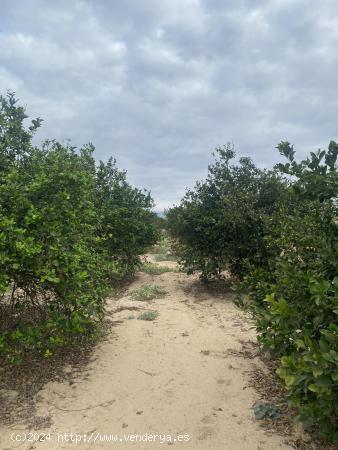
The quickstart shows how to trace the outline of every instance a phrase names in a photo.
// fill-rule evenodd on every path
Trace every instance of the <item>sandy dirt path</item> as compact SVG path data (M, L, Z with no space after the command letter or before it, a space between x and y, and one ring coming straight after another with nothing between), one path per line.
M235 352L242 349L243 341L248 349L255 340L255 334L248 319L232 302L230 290L222 295L213 295L202 289L197 280L180 273L170 272L160 275L140 274L122 298L108 300L108 312L115 323L108 338L97 345L85 370L75 376L72 382L49 382L36 397L36 414L50 418L50 426L39 429L38 433L51 433L51 440L43 442L12 442L11 437L28 431L23 423L0 428L0 450L11 449L37 450L71 449L166 449L171 448L217 450L284 450L293 448L283 442L283 437L263 431L255 420L251 407L259 395L248 385L248 373L252 368L252 364L261 364L257 358L248 359L239 357ZM132 301L127 293L142 285L154 283L163 287L168 294L149 303ZM155 321L136 320L139 313L147 309L159 311L159 315ZM146 435L163 435L156 438L156 442L140 442L138 435ZM71 439L69 432L81 434L81 442L75 443L65 442ZM105 435L117 435L118 442L104 442ZM167 440L171 437L172 442L163 442L165 436Z

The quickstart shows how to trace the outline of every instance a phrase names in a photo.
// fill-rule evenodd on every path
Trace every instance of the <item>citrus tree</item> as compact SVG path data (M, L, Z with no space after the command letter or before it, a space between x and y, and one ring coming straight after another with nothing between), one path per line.
M126 179L126 173L118 170L112 160L97 167L93 156L94 148L91 144L79 149L53 141L46 141L40 148L32 144L33 135L41 124L41 119L33 120L29 126L25 126L26 115L24 109L17 104L14 94L10 93L5 97L0 97L0 304L2 320L0 324L0 350L10 362L18 362L27 351L38 351L49 357L55 348L74 341L75 337L92 330L96 322L102 318L105 296L114 281L134 272L139 260L139 255L155 242L157 233L151 210L153 204L149 193L143 192L129 185Z

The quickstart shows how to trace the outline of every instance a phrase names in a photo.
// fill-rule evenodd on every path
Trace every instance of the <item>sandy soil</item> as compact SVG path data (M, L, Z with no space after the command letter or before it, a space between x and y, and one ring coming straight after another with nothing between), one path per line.
M250 322L231 300L231 291L213 295L203 289L197 280L180 273L170 272L160 275L140 274L122 298L108 300L108 311L115 324L108 338L97 345L85 370L75 376L72 382L50 382L35 396L37 415L50 418L50 425L37 431L39 433L50 433L50 440L37 442L12 442L11 434L23 436L28 430L24 424L15 424L11 426L0 426L0 449L7 449L105 449L164 449L169 448L217 450L264 450L291 449L280 435L263 431L255 419L251 408L258 395L248 384L248 373L254 364L262 364L257 357L243 358L235 353L243 348L254 350L255 334ZM167 294L163 297L147 303L132 301L128 295L135 288L148 283L154 283L164 288ZM141 310L157 310L159 314L155 321L136 320ZM139 441L146 433L163 436L156 438L156 442ZM65 442L73 438L64 433L81 434L81 442L75 443ZM105 435L116 435L119 442L103 442ZM163 442L164 437L168 440L170 435L172 442Z

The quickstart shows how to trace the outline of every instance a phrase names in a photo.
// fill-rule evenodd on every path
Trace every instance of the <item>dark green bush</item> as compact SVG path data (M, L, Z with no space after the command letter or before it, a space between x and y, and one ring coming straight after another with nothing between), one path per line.
M107 163L100 162L97 172L96 193L96 208L99 214L98 233L101 239L101 246L107 253L109 260L115 263L116 271L112 271L112 276L118 279L134 274L135 270L141 266L139 256L147 249L156 242L159 236L159 230L157 224L157 215L150 210L153 206L153 201L149 193L135 188L128 184L125 171L118 170L114 159L109 159Z
M285 190L285 182L273 172L259 169L252 162L249 158L240 158L238 165L230 165L231 161L236 155L231 145L216 150L216 162L209 167L208 176L204 182L198 182L193 190L189 190L183 199L180 205L169 210L166 215L168 231L175 243L175 253L179 254L183 268L189 274L200 272L202 280L208 280L214 277L220 277L224 270L229 270L232 274L241 278L247 273L249 267L253 265L263 265L267 263L269 252L265 242L264 225L265 218L274 210L276 202Z
M230 166L229 161L234 155L230 147L218 152L220 158L209 169L208 178L183 198L181 205L167 212L168 226L185 269L189 274L200 270L204 279L220 275L225 268L241 280L238 291L245 291L253 312L260 344L277 358L281 358L281 366L278 372L283 379L289 395L290 404L298 409L298 419L307 425L313 426L328 437L336 440L338 392L338 346L337 325L338 303L338 224L337 211L338 181L337 166L338 144L332 141L327 150L320 150L298 164L295 160L293 147L287 142L281 142L277 148L288 161L284 164L278 164L273 172L258 170L248 159L240 159L240 166Z
M40 149L32 145L32 136L42 121L36 119L28 129L23 125L26 117L23 107L17 106L14 94L8 94L7 98L0 97L0 307L1 311L0 338L0 352L13 362L19 361L26 351L37 350L49 356L56 347L73 341L74 337L92 329L95 322L101 318L104 310L104 299L112 281L132 273L139 262L139 254L156 241L156 229L151 211L152 201L150 195L133 188L127 183L125 172L120 172L111 161L96 167L93 155L94 147L89 144L78 151L73 147L48 140Z
M308 427L317 426L323 436L338 442L337 424L338 406L338 327L334 322L326 328L321 329L319 339L311 339L308 335L301 333L295 342L299 350L281 358L281 367L276 371L284 381L290 400L290 405L297 408L299 412L297 419Z
M276 166L283 173L292 177L287 202L280 202L274 213L266 224L266 241L269 248L274 250L275 257L269 260L268 268L257 267L245 278L244 283L249 290L260 342L265 350L269 350L277 357L281 357L281 367L278 372L284 380L289 394L290 404L298 409L298 417L304 424L314 426L327 436L336 439L335 431L336 427L338 392L337 384L338 370L338 339L336 326L338 309L338 248L337 205L338 183L336 167L337 145L332 141L327 151L319 151L300 163L294 162L294 150L286 141L279 145L280 151L290 162Z

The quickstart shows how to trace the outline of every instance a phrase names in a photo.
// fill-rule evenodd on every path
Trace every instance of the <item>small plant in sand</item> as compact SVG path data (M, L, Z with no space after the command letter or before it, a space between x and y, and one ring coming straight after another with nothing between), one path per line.
M166 261L174 261L176 262L178 258L174 255L173 255L169 252L165 252L167 253L163 253L155 254L154 257L155 261L159 262Z
M159 265L147 262L142 265L141 270L144 274L145 273L152 275L159 275L168 272L172 272L173 270L172 268L165 266L159 266Z
M270 403L256 402L253 406L252 408L254 412L255 416L255 418L259 420L266 419L266 418L274 420L278 419L281 415L281 414L280 410L278 406L272 403Z
M165 254L171 251L171 244L170 240L167 235L162 235L157 243L157 244L154 245L152 249L152 253L157 254Z
M155 320L158 316L159 315L158 311L152 311L148 310L150 311L146 311L140 314L138 317L139 320L151 321Z
M146 285L132 291L131 295L131 299L137 301L148 301L162 296L166 293L160 286L156 285Z

